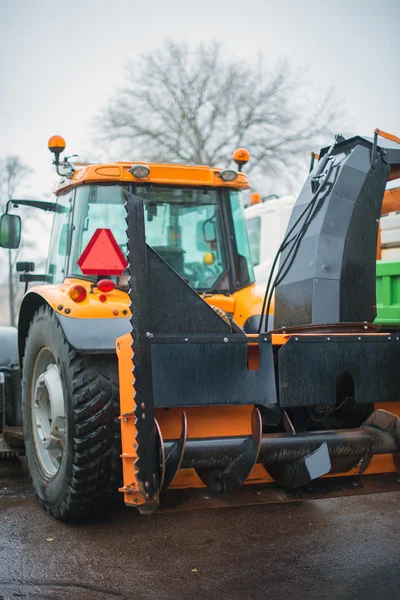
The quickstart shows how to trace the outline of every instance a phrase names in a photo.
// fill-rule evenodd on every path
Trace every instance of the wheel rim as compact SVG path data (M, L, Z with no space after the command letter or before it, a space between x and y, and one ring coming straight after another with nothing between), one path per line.
M36 358L33 373L31 391L31 408L33 436L37 458L48 478L54 477L58 472L62 461L66 427L66 418L62 384L60 372L50 348L44 347L39 352Z

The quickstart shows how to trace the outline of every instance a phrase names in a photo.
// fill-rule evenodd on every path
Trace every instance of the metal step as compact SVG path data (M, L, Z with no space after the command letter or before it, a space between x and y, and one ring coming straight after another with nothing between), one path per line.
M22 456L25 454L23 428L21 427L7 427L3 433L4 434L0 434L0 459L7 458L12 458Z

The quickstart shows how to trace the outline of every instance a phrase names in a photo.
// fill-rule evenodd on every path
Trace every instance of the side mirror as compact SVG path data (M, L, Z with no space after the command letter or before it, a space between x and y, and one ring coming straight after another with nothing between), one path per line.
M15 249L19 247L21 238L21 220L20 216L6 213L1 216L0 221L0 247L5 248L11 249Z

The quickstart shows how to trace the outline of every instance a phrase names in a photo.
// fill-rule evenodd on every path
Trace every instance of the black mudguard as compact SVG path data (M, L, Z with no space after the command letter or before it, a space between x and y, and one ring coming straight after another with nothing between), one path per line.
M98 354L110 354L116 352L115 345L117 337L125 334L130 331L129 318L75 318L62 315L54 311L58 318L67 340L76 350L83 353ZM18 327L18 347L21 368L22 365L25 347L25 342L33 316L40 306L49 305L45 298L39 294L34 292L29 292L25 297L22 303L20 311Z

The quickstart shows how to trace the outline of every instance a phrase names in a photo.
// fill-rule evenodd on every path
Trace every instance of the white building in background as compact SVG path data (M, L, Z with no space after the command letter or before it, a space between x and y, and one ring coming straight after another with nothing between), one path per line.
M8 289L6 285L0 287L0 326L5 325L9 325L10 321L9 318L9 310L8 293Z
M271 267L276 254L285 234L296 198L292 195L287 195L279 198L253 204L245 209L246 220L256 280L260 284L264 285L267 283Z

